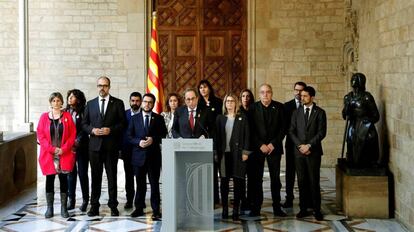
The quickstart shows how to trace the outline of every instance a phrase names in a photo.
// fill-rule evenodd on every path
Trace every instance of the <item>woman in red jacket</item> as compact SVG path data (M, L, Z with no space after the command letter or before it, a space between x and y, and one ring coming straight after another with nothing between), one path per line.
M53 217L54 185L55 176L58 175L60 181L61 203L61 216L65 218L69 217L67 209L67 199L68 187L67 174L71 172L74 166L75 160L75 155L72 151L72 147L74 143L76 135L76 128L70 113L63 111L63 97L59 92L55 92L50 95L49 100L51 111L43 113L40 118L37 129L37 135L40 146L39 162L43 175L46 175L46 190L47 210L44 217L48 218Z

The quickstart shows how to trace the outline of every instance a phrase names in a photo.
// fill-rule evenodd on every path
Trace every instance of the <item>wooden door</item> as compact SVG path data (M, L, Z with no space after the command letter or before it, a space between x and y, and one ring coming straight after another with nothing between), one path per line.
M163 74L165 93L176 92L180 94L188 87L197 87L198 82L203 79L209 80L215 89L216 95L222 98L226 93L231 92L239 93L246 85L247 80L246 23L246 6L247 0L157 0L155 6L157 12L159 43Z

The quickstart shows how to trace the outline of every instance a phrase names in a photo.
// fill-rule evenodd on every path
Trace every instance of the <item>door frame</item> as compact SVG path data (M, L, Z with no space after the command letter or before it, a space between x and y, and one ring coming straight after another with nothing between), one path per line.
M247 60L247 71L246 69L247 77L247 81L246 86L255 94L257 86L256 69L256 0L247 0L247 29L246 27L247 35L247 48L246 52ZM146 41L144 41L146 49L144 52L144 59L148 61L149 45L151 38L151 26L152 12L154 9L155 4L155 0L145 0L144 3L146 11L144 13L146 19L145 29L145 33ZM145 76L144 81L148 73L148 68L145 64L144 71ZM147 87L145 83L145 88Z

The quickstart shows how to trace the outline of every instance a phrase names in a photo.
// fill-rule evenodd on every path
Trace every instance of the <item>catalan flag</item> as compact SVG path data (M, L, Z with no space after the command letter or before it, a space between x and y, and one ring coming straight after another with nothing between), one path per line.
M147 88L146 92L154 94L156 98L156 101L153 110L157 113L162 113L162 105L164 101L163 81L162 74L161 63L159 55L158 38L156 26L157 25L156 16L156 12L153 12L151 35L150 49L149 56L149 64L147 80Z

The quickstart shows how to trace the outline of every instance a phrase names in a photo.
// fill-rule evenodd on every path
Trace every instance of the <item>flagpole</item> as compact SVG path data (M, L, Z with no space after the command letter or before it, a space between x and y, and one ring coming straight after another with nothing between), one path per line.
M152 93L156 97L156 101L154 107L154 111L161 114L163 106L162 105L164 101L163 98L164 97L163 84L162 72L160 56L159 55L158 37L157 33L156 12L155 10L152 14L151 38L148 63L147 86L147 93Z

